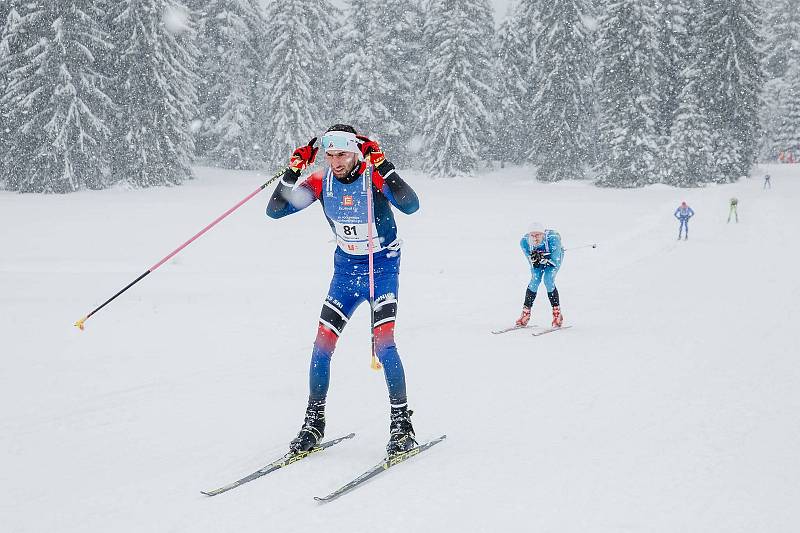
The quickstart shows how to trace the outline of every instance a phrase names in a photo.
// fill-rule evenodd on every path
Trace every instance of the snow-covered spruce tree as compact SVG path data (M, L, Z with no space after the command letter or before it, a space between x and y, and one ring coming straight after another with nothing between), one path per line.
M584 169L590 144L589 121L592 108L591 64L592 44L589 30L584 23L583 15L589 11L589 2L585 0L552 0L542 5L541 14L542 29L537 47L537 90L533 97L535 112L532 117L533 127L531 158L539 162L538 179L544 181L584 178Z
M672 122L680 103L679 99L682 88L687 84L681 72L686 68L689 57L689 34L687 30L687 16L689 12L687 0L662 0L658 6L657 16L658 22L658 52L656 60L657 88L657 118L656 127L662 146L669 140Z
M680 187L696 186L711 180L714 172L714 138L705 111L701 106L697 93L698 76L696 72L688 71L684 73L690 81L682 90L678 98L678 106L672 123L670 140L664 162L664 179L668 184Z
M510 5L509 10L509 16L514 16L518 21L520 27L524 30L520 33L525 51L530 54L530 60L532 64L536 62L536 44L541 34L542 29L541 20L541 11L545 6L547 0L519 0Z
M657 181L658 174L656 133L657 99L655 92L656 76L654 66L657 49L655 14L651 0L613 0L607 4L600 18L596 76L599 110L598 185L617 187L634 187Z
M190 128L191 121L197 116L195 87L198 83L197 68L198 51L194 44L195 30L188 11L181 3L174 0L123 0L114 5L113 29L118 52L114 68L116 76L113 95L120 108L114 131L115 151L112 166L115 178L138 187L178 184L192 176L190 164L194 155L194 144Z
M723 130L716 130L712 129L713 157L713 164L710 181L718 183L726 183L730 182L729 176L736 175L740 164L739 153L734 139Z
M758 153L759 160L774 162L780 154L780 148L777 143L776 134L782 120L781 115L780 103L783 99L782 94L785 90L785 79L782 77L770 79L765 81L762 91L762 104L759 115L760 131L761 132Z
M4 40L9 31L7 27L9 23L9 16L12 11L15 13L14 18L18 18L18 14L15 5L16 2L8 1L0 3L0 43ZM6 87L3 84L1 87ZM8 53L7 49L6 53Z
M196 136L197 155L221 167L240 169L257 167L255 147L258 142L256 128L256 84L261 68L262 59L260 45L264 37L263 33L264 22L261 9L256 0L208 0L202 10L199 34L202 79L199 107L202 125Z
M0 3L0 38L1 40L5 32L2 26L5 24L7 17L12 9L14 9L14 2L10 1Z
M541 10L544 3L543 0L520 0L515 4L511 4L510 11L516 19L519 30L520 48L519 55L520 63L518 67L525 83L526 98L523 99L522 109L523 123L520 133L530 140L535 133L532 118L538 111L534 106L534 96L539 88L535 85L539 77L538 70L538 52L537 47L539 43L542 28L541 21ZM527 160L532 163L539 163L531 157L536 154L530 150L524 150L522 153Z
M390 89L378 95L380 102L388 111L393 123L377 127L381 142L394 163L399 166L407 166L411 164L412 148L410 144L417 111L412 107L422 66L422 43L421 43L423 15L418 0L387 0L378 7L378 18L372 22L372 29L380 35L377 45L380 51L380 63L377 67L376 74L384 79L384 84Z
M15 130L15 125L10 122L16 114L12 114L13 108L10 104L10 95L7 91L11 81L10 73L18 66L13 63L14 57L18 63L23 57L19 52L22 47L19 42L21 34L16 30L19 26L20 16L15 7L8 3L0 4L0 188L8 187L17 174L17 170L10 157L12 134Z
M209 0L183 0L182 4L191 12L198 17L202 17L205 12L206 6Z
M796 17L800 10L800 0L761 0L764 9L763 32L763 60L764 72L767 79L781 78L797 60L797 55L800 51L800 18Z
M760 9L755 0L706 0L698 28L698 38L702 39L702 45L698 45L694 66L700 73L699 95L703 105L707 107L712 128L720 138L717 150L732 150L731 154L715 153L717 159L735 161L730 167L720 166L723 176L717 176L716 180L732 181L749 174L757 152L757 138L759 129L760 93L763 83L760 50Z
M773 137L774 147L773 151L777 153L783 153L785 160L800 162L800 67L794 62L782 77L782 89L780 93L777 107L779 114Z
M13 173L13 178L6 180L6 187L23 192L67 193L86 187L101 188L107 185L107 164L104 152L108 129L103 119L114 105L102 91L100 75L94 70L94 51L110 47L107 36L99 25L102 15L91 0L68 1L27 4L24 12L12 26L5 45L17 48L6 58L15 67L7 73L8 81L3 98L5 109L11 112L8 123L12 128L3 158L5 167Z
M261 100L260 113L263 119L260 128L265 161L271 165L285 164L294 149L325 129L332 115L337 93L341 91L345 73L338 67L340 58L334 58L333 28L337 25L338 10L327 0L277 0L268 4L266 12L267 28L266 59L259 86Z
M344 10L340 31L336 37L336 55L335 64L341 67L343 78L341 86L342 103L339 109L340 117L335 119L336 122L352 123L360 133L382 137L385 131L393 134L397 138L402 126L392 115L386 104L390 101L393 87L389 84L390 80L383 75L384 64L383 36L375 22L375 13L367 0L350 0Z
M525 156L530 148L530 119L528 112L530 105L528 92L529 82L528 73L530 69L529 61L530 55L526 48L525 28L521 26L520 19L511 11L499 26L496 36L494 90L496 94L493 109L495 138L492 143L493 151L493 159L499 159L502 167L509 153Z
M424 39L427 55L423 72L423 87L417 108L421 112L417 130L424 140L421 155L425 171L434 177L447 177L474 173L481 159L489 155L492 120L488 105L492 97L492 51L488 43L492 43L494 30L492 10L487 0L432 0L428 11L424 28Z
M786 94L789 89L789 69L796 61L795 57L800 49L800 18L786 15L790 13L797 13L800 8L800 0L775 0L771 2L764 1L766 15L762 26L763 44L762 64L764 69L765 81L762 93L762 105L760 117L761 129L761 139L759 151L760 158L767 160L774 161L785 148L778 139L778 129L784 126L785 106L788 102Z

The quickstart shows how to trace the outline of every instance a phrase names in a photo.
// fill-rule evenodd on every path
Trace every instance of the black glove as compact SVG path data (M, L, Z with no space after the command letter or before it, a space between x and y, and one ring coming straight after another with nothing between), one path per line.
M535 250L531 252L530 257L531 262L534 267L543 268L552 265L552 263L549 258L551 253Z

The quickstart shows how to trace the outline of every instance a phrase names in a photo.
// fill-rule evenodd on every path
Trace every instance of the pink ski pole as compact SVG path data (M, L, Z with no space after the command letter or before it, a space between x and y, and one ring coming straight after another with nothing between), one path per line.
M114 295L74 324L74 325L83 331L85 321L97 312L152 272L158 268L229 215L264 189L274 181L282 176L287 167L284 167L266 182L235 205L226 211L173 251L155 264L142 274Z
M375 321L374 312L375 285L374 280L374 272L373 213L372 188L372 175L374 168L370 163L365 182L367 193L367 215L368 257L369 279L370 301L370 320L371 342L371 368L379 371L382 367L376 355L374 325Z

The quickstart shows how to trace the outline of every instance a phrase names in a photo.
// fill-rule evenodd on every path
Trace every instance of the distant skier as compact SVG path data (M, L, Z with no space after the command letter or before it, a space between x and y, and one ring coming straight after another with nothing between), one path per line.
M543 279L552 309L552 327L561 327L563 323L563 315L561 314L559 294L555 284L555 278L563 259L563 249L559 233L550 229L546 229L539 223L532 223L528 231L520 241L520 246L529 263L531 271L531 280L526 290L523 308L520 316L515 325L521 327L527 326L530 319L532 307L540 284Z
M675 218L679 219L679 231L678 240L680 240L682 234L685 230L684 240L688 240L688 222L691 217L695 214L691 207L690 208L684 200L676 210L674 214Z
M357 134L352 126L337 123L322 136L322 145L328 165L324 170L316 172L296 186L301 171L314 161L318 148L314 148L315 138L307 145L296 149L291 158L290 165L267 205L267 216L279 218L298 212L318 200L337 241L337 247L333 255L334 271L328 294L323 304L311 357L309 399L303 424L297 436L290 444L290 452L309 451L321 441L325 426L325 404L329 387L331 359L338 339L356 308L370 297L369 274L369 223L373 228L375 296L373 332L375 337L375 352L383 366L390 399L390 437L386 450L389 455L409 450L416 446L415 436L407 404L405 373L394 340L400 261L400 246L392 206L407 214L415 213L420 207L416 193L397 173L376 142ZM368 215L367 186L372 188L373 208L371 221Z
M771 188L771 177L769 174L765 174L764 178L764 182L763 189Z
M728 224L731 220L731 216L735 216L735 222L738 223L738 211L737 213L738 199L734 197L730 199L730 206L729 215L727 221Z

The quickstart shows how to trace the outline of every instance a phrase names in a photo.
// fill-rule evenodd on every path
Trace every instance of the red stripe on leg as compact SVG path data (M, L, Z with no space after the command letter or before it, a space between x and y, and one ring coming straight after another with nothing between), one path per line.
M376 345L376 350L382 350L389 346L394 345L394 332L395 322L393 321L381 325L374 328L375 341Z
M327 327L320 323L318 326L317 336L314 344L320 349L332 354L335 348L338 338L336 333Z

